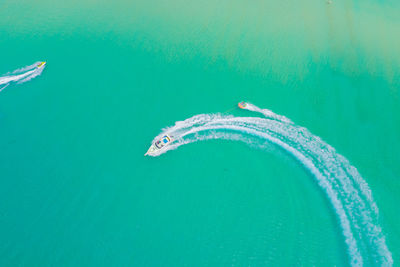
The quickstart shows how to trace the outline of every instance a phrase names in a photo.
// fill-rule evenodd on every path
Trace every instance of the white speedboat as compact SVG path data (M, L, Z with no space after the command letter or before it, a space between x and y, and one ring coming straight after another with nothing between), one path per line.
M148 155L152 155L159 151L163 149L174 141L174 139L170 136L166 134L162 138L158 140L153 143L145 154L145 156Z

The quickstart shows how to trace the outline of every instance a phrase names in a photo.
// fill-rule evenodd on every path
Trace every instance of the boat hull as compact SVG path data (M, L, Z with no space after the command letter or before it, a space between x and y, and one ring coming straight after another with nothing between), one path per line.
M161 139L153 143L148 150L144 155L145 156L150 155L150 156L156 153L157 152L165 149L165 147L169 146L174 140L175 139L170 136L166 135ZM164 138L168 138L169 141L161 147L157 147L156 144L156 143L161 141Z

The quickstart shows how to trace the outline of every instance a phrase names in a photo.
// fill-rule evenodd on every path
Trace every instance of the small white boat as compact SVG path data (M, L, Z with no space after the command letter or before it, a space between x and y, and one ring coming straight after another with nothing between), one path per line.
M170 136L166 134L162 138L158 140L153 143L145 154L145 156L148 155L152 155L159 151L163 149L174 141L174 139Z

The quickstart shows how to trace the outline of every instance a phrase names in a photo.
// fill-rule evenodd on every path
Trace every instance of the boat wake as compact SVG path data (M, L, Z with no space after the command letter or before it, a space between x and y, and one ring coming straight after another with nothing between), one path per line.
M268 109L262 109L252 104L247 102L245 107L242 109L246 109L250 111L257 112L263 115L268 118L269 118L283 122L289 123L293 123L291 120L284 116L280 115L277 114Z
M13 71L8 73L4 76L0 77L0 92L10 85L11 83L15 83L20 84L28 81L40 75L45 67L45 66L38 68L41 62L37 62L33 64Z
M310 172L326 195L332 205L342 230L351 264L353 266L372 265L389 266L393 264L392 256L386 244L385 237L378 222L378 208L373 198L368 185L360 175L356 168L351 165L348 160L336 152L334 148L310 132L306 128L298 126L285 117L272 113L268 110L261 109L254 105L250 104L247 109L263 114L268 118L227 116L220 114L205 114L197 115L183 121L176 122L174 126L165 129L153 140L157 140L166 134L174 136L175 141L170 145L152 156L157 156L186 144L203 140L222 139L242 141L254 146L264 148L268 145L273 144L279 147L288 153L299 162Z

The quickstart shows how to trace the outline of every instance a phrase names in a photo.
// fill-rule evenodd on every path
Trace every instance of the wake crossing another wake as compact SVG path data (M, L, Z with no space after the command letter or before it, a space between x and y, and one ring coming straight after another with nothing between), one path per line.
M268 145L278 146L285 151L306 168L329 200L342 231L350 260L352 266L374 265L385 266L393 266L392 255L386 244L386 240L378 219L379 211L368 184L361 176L356 168L344 157L336 152L334 148L325 142L319 137L314 135L307 129L297 125L287 118L243 101L239 107L262 114L266 118L252 117L238 117L220 114L204 114L196 115L183 121L177 121L174 126L164 129L158 136L154 138L153 143L159 142L165 136L172 136L174 141L151 154L150 156L157 156L187 144L205 140L218 139L241 141L263 149Z

